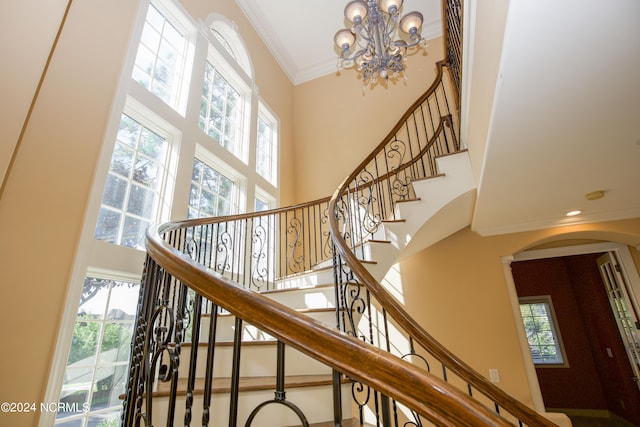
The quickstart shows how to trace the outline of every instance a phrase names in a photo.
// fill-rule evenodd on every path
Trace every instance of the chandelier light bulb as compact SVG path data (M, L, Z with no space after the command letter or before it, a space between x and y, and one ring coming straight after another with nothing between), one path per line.
M417 32L422 25L423 21L423 15L419 12L414 11L409 13L403 17L400 21L400 28L404 33L411 34Z
M360 0L356 0L348 3L344 10L344 15L350 22L358 24L358 23L366 18L368 11L368 7L365 1Z
M354 33L350 30L346 29L342 29L335 34L334 39L335 44L340 48L344 50L348 50L354 43L356 38Z
M381 10L390 14L393 14L400 10L401 7L403 3L403 0L380 0L380 8Z

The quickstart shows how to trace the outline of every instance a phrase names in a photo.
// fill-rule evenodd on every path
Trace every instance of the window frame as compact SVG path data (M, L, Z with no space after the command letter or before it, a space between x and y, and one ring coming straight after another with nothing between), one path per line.
M209 39L208 53L204 65L203 76L206 75L206 68L209 64L217 74L218 73L239 95L239 101L240 115L236 124L237 130L239 134L235 143L239 145L235 151L230 150L223 145L221 141L217 141L206 133L206 129L203 129L198 122L198 127L209 140L223 148L245 164L249 164L250 140L250 124L252 116L255 114L252 110L251 99L252 96L250 87L237 72L231 64L229 64L222 54L214 48ZM200 103L204 96L203 90L206 82L203 78L200 94ZM199 118L199 123L202 118L198 112ZM222 44L216 40L218 46ZM215 38L212 34L210 38ZM228 54L225 49L224 53Z
M71 372L83 369L92 370L90 387L87 393L85 403L73 408L77 413L60 418L56 414L54 424L59 425L78 420L84 421L110 413L117 408L121 410L121 404L109 406L105 408L90 408L95 391L93 387L97 372L101 369L123 367L128 376L130 354L124 361L109 362L100 359L105 331L107 324L122 324L131 325L131 332L135 335L136 317L138 313L134 312L131 319L110 319L107 310L111 305L111 301L114 281L136 286L136 291L139 295L140 287L140 277L133 274L117 272L99 268L88 268L81 283L84 290L84 281L89 277L109 281L108 297L105 302L103 316L86 322L99 324L99 330L96 342L95 359L91 364L78 365L78 361L73 363ZM73 331L78 321L78 311L81 307L80 301L77 301L73 325ZM69 369L68 359L72 349L69 345L67 356L63 370L65 377ZM129 348L130 338L126 343L126 347ZM63 384L59 393L62 394ZM126 377L124 383L126 387ZM119 421L120 413L117 418Z
M176 5L169 1L155 0L149 2L145 11L142 21L142 27L132 60L132 66L130 76L131 81L183 116L185 115L189 96L189 89L191 86L191 80L195 54L195 40L196 28L189 20L182 11L177 9ZM137 67L137 59L142 39L142 35L147 22L147 18L150 6L155 8L163 17L184 39L185 44L180 63L177 67L177 77L178 82L175 88L175 92L172 96L171 102L166 101L145 85L139 82L134 78L134 74ZM155 52L156 60L158 52Z
M229 201L231 205L231 212L221 214L217 211L214 216L234 215L245 211L242 199L245 198L246 179L232 168L210 153L203 148L196 149L196 154L193 159L194 166L197 160L233 183L233 189L231 197ZM194 209L190 204L191 196L189 196L188 210ZM189 192L191 192L191 187L193 184L193 177L190 182ZM198 218L200 218L200 208L198 208ZM187 218L196 219L191 217L187 214ZM221 196L217 192L216 197Z
M192 160L198 159L214 170L223 175L234 182L235 189L234 202L237 211L231 213L233 214L240 214L246 212L247 202L247 188L248 178L241 172L234 168L200 144L197 143L194 157ZM220 147L225 151L224 147Z
M559 356L563 360L559 363L553 362L547 363L536 361L536 358L530 353L531 360L536 368L568 368L570 367L559 326L555 312L552 299L550 295L540 295L536 296L531 296L519 297L519 312L527 340L527 344L531 352L531 346L528 341L528 332L521 310L523 305L540 304L545 304L546 308L547 317L554 340L556 344L555 346Z
M166 144L166 151L164 160L160 166L162 170L158 178L160 181L156 190L157 198L153 214L147 219L152 223L168 220L170 214L174 196L175 184L174 176L178 165L178 154L181 136L180 131L162 119L146 107L131 97L127 97L127 100L122 111L119 116L113 138L105 177L100 199L98 203L98 215L95 220L94 234L93 239L101 242L106 240L95 238L95 232L99 224L99 214L102 209L103 194L106 188L106 181L111 171L110 165L116 145L121 119L125 115L138 123L143 127L163 138ZM145 250L144 246L129 246L114 242L106 242L108 243L137 250ZM120 210L126 214L126 205ZM128 186L132 185L132 179L128 179Z
M256 174L267 182L276 189L279 188L279 183L280 173L279 169L280 165L279 158L280 149L279 132L279 122L267 107L261 102L259 102L257 116L255 150L256 151L255 170ZM258 165L260 152L259 145L259 124L260 120L266 122L269 126L271 130L271 139L269 144L270 172L270 177L263 176L258 170Z

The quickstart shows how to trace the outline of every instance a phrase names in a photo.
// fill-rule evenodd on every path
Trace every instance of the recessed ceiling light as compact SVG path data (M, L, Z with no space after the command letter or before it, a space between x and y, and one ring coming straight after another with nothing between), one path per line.
M569 217L578 215L582 213L582 211L578 210L574 210L567 212L565 215Z

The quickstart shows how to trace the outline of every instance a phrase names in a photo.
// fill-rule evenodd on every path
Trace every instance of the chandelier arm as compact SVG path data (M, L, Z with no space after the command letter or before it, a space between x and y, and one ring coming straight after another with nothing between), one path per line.
M385 20L383 19L385 30L385 35L388 39L392 39L392 34L397 30L399 23L399 21L398 16L394 15L389 15L389 19Z
M356 25L358 26L354 26L354 32L364 40L370 43L373 41L373 35L370 34L368 28L361 24Z
M410 48L416 46L421 43L422 43L426 40L420 36L415 42L411 43L401 43L397 40L392 42L394 45L400 48ZM412 37L413 40L417 37Z
M349 56L349 51L345 49L339 59L346 61L353 61L360 57L365 53L366 49L360 49L353 54L353 56Z

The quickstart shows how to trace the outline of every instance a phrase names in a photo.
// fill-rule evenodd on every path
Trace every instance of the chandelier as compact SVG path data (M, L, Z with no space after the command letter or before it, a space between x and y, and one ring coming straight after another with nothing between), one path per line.
M386 80L390 77L395 78L401 75L404 69L404 61L408 50L420 44L425 44L425 40L419 32L423 19L422 14L415 11L407 14L400 18L400 10L402 6L403 0L355 0L348 3L345 8L344 13L346 19L353 24L350 29L343 29L337 32L334 37L335 43L341 51L338 61L338 69L349 68L355 65L362 71L364 85L375 83L379 77ZM403 32L407 34L409 41L402 39L392 40L398 27Z

